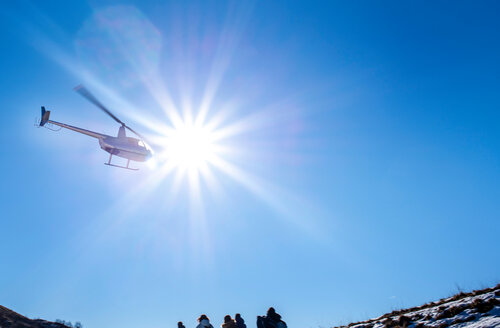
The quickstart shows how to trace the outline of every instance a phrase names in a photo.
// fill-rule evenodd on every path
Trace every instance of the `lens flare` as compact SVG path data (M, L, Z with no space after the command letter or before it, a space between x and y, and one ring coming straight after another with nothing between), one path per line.
M135 218L144 217L145 209L150 209L148 223L161 226L170 219L166 213L187 209L190 223L187 235L180 237L191 241L190 246L193 252L188 258L195 258L204 264L211 254L211 243L208 219L218 219L205 214L205 205L212 201L227 200L226 189L234 184L242 187L256 196L281 218L318 238L323 232L312 218L324 217L323 213L307 201L272 182L276 179L273 163L296 163L300 156L292 152L297 144L296 133L301 125L300 104L296 102L296 95L282 96L268 92L268 77L262 80L257 71L240 74L242 68L232 66L232 59L239 51L240 40L250 15L248 5L241 5L220 29L214 25L193 31L190 16L179 20L179 13L174 14L170 28L157 28L141 11L132 6L117 6L97 8L78 32L75 39L61 37L58 29L46 34L56 25L51 22L50 28L42 28L31 22L27 24L35 48L94 90L112 108L141 131L154 150L155 154L135 176L127 176L121 171L106 171L106 177L112 174L119 191L125 190L101 217L108 219L104 225L100 220L95 232L106 242ZM175 240L170 246L179 247L179 230L174 228L169 232L158 233L159 244L163 244L167 236ZM74 43L74 51L67 50L64 45Z

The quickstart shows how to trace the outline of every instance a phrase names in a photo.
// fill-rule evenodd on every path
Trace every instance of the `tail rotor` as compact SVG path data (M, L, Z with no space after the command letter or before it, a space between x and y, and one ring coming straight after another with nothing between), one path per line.
M50 111L47 111L43 105L41 108L41 119L39 125L40 126L42 127L43 126L49 121L50 113Z

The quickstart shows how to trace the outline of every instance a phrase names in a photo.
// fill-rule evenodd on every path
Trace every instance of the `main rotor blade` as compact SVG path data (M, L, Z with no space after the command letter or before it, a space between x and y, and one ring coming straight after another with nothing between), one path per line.
M140 138L145 141L146 139L140 134L128 126L126 125L124 125L126 129L127 128L130 131L135 134Z
M128 126L126 124L125 127L126 128L132 132L133 133L137 135L143 142L147 143L150 148L151 148L151 144L147 139L137 132Z
M125 123L124 123L118 118L109 110L94 97L86 88L81 85L78 86L73 89L77 92L92 103L98 107L120 124L125 126Z
M146 139L140 134L128 126L118 118L108 109L93 96L86 88L81 85L78 86L73 89L77 92L92 103L98 107L120 124L136 135L146 143Z

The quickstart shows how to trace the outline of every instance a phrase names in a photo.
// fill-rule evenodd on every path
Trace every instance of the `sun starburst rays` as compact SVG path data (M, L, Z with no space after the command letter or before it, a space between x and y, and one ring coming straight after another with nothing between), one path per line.
M187 239L189 243L170 243L169 247L184 247L193 252L193 259L204 264L211 254L210 230L217 226L218 216L209 211L217 201L228 201L226 191L249 192L280 217L298 225L302 231L308 229L317 235L312 218L315 210L302 200L276 185L280 183L275 171L283 171L282 167L273 166L281 153L288 150L281 145L289 144L294 137L289 127L295 119L293 110L298 103L274 93L264 98L258 98L266 80L256 82L244 74L235 81L233 76L240 71L232 66L231 59L238 50L238 40L243 30L242 23L249 14L244 10L224 28L222 35L200 35L190 42L181 38L182 24L172 29L173 36L158 34L153 24L137 24L129 27L129 22L143 21L147 18L135 9L119 8L104 10L111 23L102 25L99 19L101 10L96 10L88 25L97 24L92 29L79 31L77 45L85 56L74 57L47 36L35 34L37 48L103 98L103 102L144 135L156 153L134 176L120 171L105 171L97 180L111 184L118 195L103 214L95 233L102 236L103 243L117 232L137 221L147 220L150 224L169 228L155 236L163 248L169 240ZM144 45L150 43L154 44L156 65L149 65L149 56L135 60L132 56L143 56L152 50ZM110 54L95 52L94 40L112 50ZM205 39L211 42L203 54L197 47ZM108 67L98 60L104 57L114 65ZM143 33L136 33L136 26L148 27ZM142 51L127 52L123 44ZM233 204L232 200L222 205L225 209ZM189 228L183 229L184 220L189 222ZM156 42L164 40L161 48ZM124 24L110 24L118 21Z
M156 135L151 137L152 142L161 149L157 154L157 165L170 167L168 173L175 172L174 185L175 190L186 179L190 190L190 194L194 197L201 197L200 192L201 179L211 188L218 189L217 185L216 178L213 172L213 163L220 161L220 157L229 155L231 151L230 147L221 144L222 138L217 138L217 125L211 124L203 124L205 120L198 117L187 116L182 118L176 127L170 127L164 130L161 135Z

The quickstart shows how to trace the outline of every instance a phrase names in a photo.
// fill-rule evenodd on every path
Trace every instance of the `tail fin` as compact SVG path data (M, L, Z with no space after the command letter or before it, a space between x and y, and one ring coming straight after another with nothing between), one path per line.
M50 116L50 111L46 111L44 106L42 106L41 109L41 115L40 126L44 126L48 121Z

